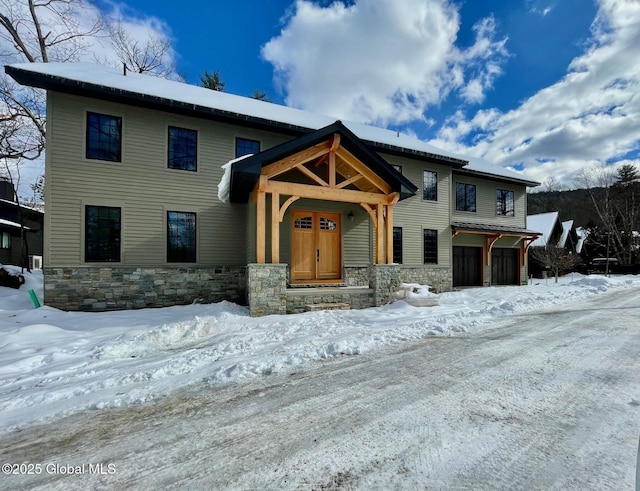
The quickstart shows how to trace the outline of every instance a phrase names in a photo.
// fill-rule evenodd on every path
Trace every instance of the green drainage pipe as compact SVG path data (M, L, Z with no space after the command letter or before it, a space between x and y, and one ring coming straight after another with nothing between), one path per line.
M29 289L29 294L33 303L36 309L41 307L41 305L38 299L34 290L32 288L30 291Z

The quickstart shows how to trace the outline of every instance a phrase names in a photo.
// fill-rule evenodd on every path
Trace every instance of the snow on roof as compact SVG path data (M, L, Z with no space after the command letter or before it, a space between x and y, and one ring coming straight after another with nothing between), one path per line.
M322 128L335 122L335 118L298 109L222 92L184 83L137 73L129 72L124 76L122 70L106 66L87 63L25 63L9 65L11 68L27 72L65 79L69 81L89 84L162 99L168 103L172 101L193 105L194 110L198 106L303 128L314 130ZM342 121L346 126L361 139L372 142L435 155L447 159L468 161L469 165L465 169L495 176L518 180L530 185L534 183L523 175L477 158L471 158L444 151L412 136L389 130L359 123Z
M535 240L531 245L533 247L546 246L556 224L558 220L559 214L558 212L547 212L549 213L536 214L527 216L526 226L528 229L537 231L543 234Z
M562 224L563 231L558 243L558 247L565 247L567 239L573 226L574 221L573 220L563 221Z
M231 160L221 166L224 171L222 178L218 185L218 198L220 202L226 203L230 203L231 176L231 168L234 163L242 160L252 156L254 154L247 154Z
M33 211L39 212L40 213L44 213L43 206L44 205L40 205L31 203L26 203L22 202L19 207ZM19 206L17 205L19 204L14 201L4 199L0 199L0 203L4 203L9 204L15 206Z
M0 219L0 225L16 228L20 229L21 227L20 223L15 222L3 219ZM30 228L26 226L23 227L27 230L30 230Z
M576 246L576 253L581 253L589 234L589 230L582 227L577 227L576 232L578 239Z

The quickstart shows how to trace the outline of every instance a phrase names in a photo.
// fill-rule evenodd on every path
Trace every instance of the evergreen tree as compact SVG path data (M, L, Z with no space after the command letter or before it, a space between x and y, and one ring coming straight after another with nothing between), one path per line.
M263 101L268 102L272 102L272 101L268 96L266 92L259 91L258 89L255 89L253 95L249 96L252 98Z
M220 78L219 70L215 70L212 74L205 70L204 74L200 78L203 87L213 90L223 92L225 84Z

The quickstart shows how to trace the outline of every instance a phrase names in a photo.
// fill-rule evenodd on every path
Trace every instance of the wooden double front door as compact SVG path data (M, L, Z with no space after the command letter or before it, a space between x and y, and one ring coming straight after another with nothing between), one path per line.
M327 280L336 280L341 279L341 240L340 213L316 212L293 210L292 215L291 271L291 282Z

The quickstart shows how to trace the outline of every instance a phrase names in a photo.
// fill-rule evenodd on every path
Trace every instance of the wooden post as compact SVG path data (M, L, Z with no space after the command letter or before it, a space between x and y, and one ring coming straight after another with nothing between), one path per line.
M275 192L271 194L271 256L272 254L271 263L274 264L279 264L279 229L280 225L279 214L279 193Z
M329 156L328 174L329 188L335 188L336 184L336 156L335 151L330 151Z
M265 234L266 218L265 210L266 206L266 196L264 191L257 190L257 216L256 247L257 245L256 254L257 264L265 264L265 246L266 238Z
M384 223L383 211L384 205L378 204L376 208L377 210L377 216L376 239L376 264L382 264L384 260Z
M387 213L386 220L386 254L387 264L393 264L393 205L387 205L386 208Z

